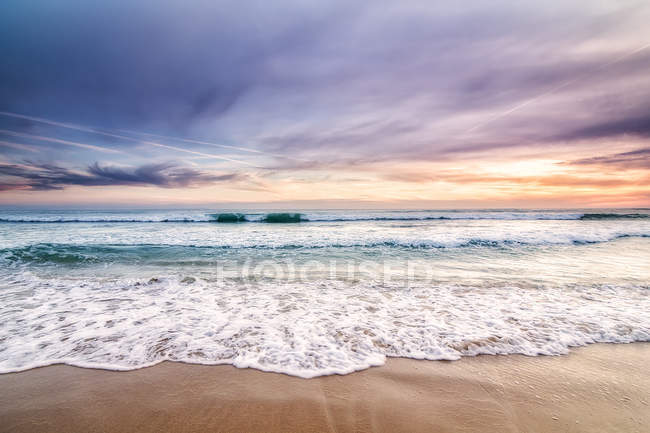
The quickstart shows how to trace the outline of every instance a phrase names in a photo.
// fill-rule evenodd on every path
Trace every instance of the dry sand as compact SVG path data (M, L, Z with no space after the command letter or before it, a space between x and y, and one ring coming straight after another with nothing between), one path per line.
M114 372L57 365L19 373L0 375L0 432L198 432L214 431L233 432L289 432L293 431L380 432L650 432L650 343L636 343L628 345L595 345L574 350L570 355L560 357L487 356L444 362L392 359L384 366L345 376L332 376L306 380L288 376L226 366L201 366L167 362L150 368L128 372Z

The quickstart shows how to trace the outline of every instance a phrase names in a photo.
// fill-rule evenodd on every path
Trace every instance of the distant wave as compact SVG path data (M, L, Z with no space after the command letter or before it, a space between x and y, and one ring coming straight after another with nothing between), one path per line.
M79 219L67 219L63 218L57 219L20 219L0 218L0 223L21 223L32 224L51 223L55 224L60 223L187 223L208 222L212 222L208 220L201 220L185 218L181 219L162 219L158 220L152 219Z
M485 239L475 239L440 242L432 241L387 241L362 243L356 242L303 245L293 244L268 245L263 244L247 245L185 245L163 244L99 244L85 245L42 243L18 247L0 249L0 258L6 262L45 264L69 264L113 262L131 262L135 260L152 261L176 261L193 260L202 261L215 259L226 251L247 250L313 250L331 248L335 249L352 248L368 248L435 249L439 250L476 247L481 248L496 248L549 245L578 245L603 243L625 238L649 238L649 234L619 234L605 239L595 239L589 238L565 240L539 239L526 242L512 239L493 240Z
M272 223L295 223L308 221L302 214L298 213L269 213L262 218L261 222Z
M443 215L419 216L397 216L393 215L377 216L354 215L348 216L337 214L326 216L315 214L311 216L300 213L270 213L264 214L222 213L206 214L204 218L200 217L170 218L113 218L109 217L101 218L50 218L46 217L38 218L0 218L0 223L18 223L35 224L48 223L52 224L67 223L231 223L236 222L269 223L324 222L403 221L415 222L419 221L472 220L604 220L631 219L650 219L650 214L646 213L546 213L498 212L450 213Z
M578 218L581 220L592 220L615 219L643 219L650 218L650 214L634 213L627 214L607 213L587 213Z
M211 214L212 220L219 223L231 223L246 222L248 221L245 215L240 213L219 213L217 214Z
M387 217L365 218L342 218L320 219L309 219L302 217L275 217L282 214L270 214L270 218L265 216L257 220L248 219L244 214L240 217L236 216L242 214L215 214L211 219L192 219L188 218L180 219L62 219L16 219L0 218L0 223L23 223L30 224L51 223L55 224L60 223L220 223L243 222L260 223L258 222L283 223L308 222L351 222L374 221L412 221L482 219L499 219L497 218L459 218L439 217L403 218ZM577 218L557 218L562 220L567 219L579 219ZM235 215L231 219L230 215Z

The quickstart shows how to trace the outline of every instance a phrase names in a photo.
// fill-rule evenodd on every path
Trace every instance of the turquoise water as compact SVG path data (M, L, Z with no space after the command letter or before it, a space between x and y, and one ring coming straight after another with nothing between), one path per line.
M169 360L209 364L229 364L308 377L336 373L343 374L384 363L386 356L450 360L481 354L560 355L571 347L596 342L650 341L650 216L647 210L378 211L339 210L290 212L299 215L269 217L270 211L200 210L92 211L0 211L0 373L60 362L79 366L129 370ZM224 213L241 214L240 222L217 222Z

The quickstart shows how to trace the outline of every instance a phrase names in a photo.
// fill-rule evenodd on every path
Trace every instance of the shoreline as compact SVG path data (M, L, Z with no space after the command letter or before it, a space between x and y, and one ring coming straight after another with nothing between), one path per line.
M564 432L650 431L650 380L645 369L650 356L650 343L638 342L627 344L599 343L574 349L566 356L483 355L452 361L431 361L389 357L386 364L346 375L322 376L310 379L225 365L210 366L166 361L150 367L127 371L113 371L75 367L60 364L0 375L0 432L68 432L109 431L113 432L196 431L258 432L317 431L373 431Z
M345 377L372 369L385 368L388 364L397 360L420 362L430 362L453 363L465 359L484 358L508 358L512 357L535 358L565 358L577 351L595 346L640 345L650 345L650 341L632 341L630 342L600 342L588 343L577 346L568 346L568 353L545 355L547 354L529 355L522 353L483 353L475 355L462 355L456 359L432 359L385 355L385 362L381 364L376 364L343 373L336 372L323 374L316 376L303 376L270 369L266 370L258 367L242 367L229 363L205 363L180 360L163 360L133 367L129 367L113 365L108 366L80 363L76 364L58 360L44 365L36 365L5 372L0 371L0 378L7 375L26 373L36 370L54 367L61 367L85 370L92 370L119 373L126 373L154 368L162 364L172 364L185 365L189 367L232 367L237 370L251 370L263 373L284 376L304 380L311 380L334 376Z

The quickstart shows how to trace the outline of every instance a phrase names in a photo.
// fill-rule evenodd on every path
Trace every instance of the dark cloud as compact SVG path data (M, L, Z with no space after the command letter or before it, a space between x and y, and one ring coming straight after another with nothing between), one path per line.
M262 70L276 40L285 39L297 26L272 9L259 6L246 10L234 2L195 1L191 4L169 1L151 2L147 1L96 3L74 0L64 0L54 3L43 1L28 4L21 1L6 0L0 20L0 51L4 64L0 71L0 109L47 116L106 127L156 127L181 130L204 116L217 116L226 111L265 76Z
M24 164L0 164L0 176L5 177L5 181L0 186L2 190L20 189L43 190L60 190L67 186L77 185L82 186L115 186L120 185L143 186L154 186L166 188L191 187L219 182L239 180L241 176L235 173L219 175L208 174L188 167L181 167L173 163L165 163L144 165L133 169L127 169L110 166L102 166L97 163L92 164L84 172L76 172L51 164L37 164L28 162ZM16 179L12 182L7 181L6 177Z
M650 169L650 147L649 147L627 152L613 154L604 156L585 158L571 161L567 164L574 165L587 165L608 166L621 169Z
M611 120L606 120L600 123L575 130L557 137L558 139L573 140L577 140L612 137L622 135L634 135L646 138L650 137L650 112L642 116L628 117Z
M44 1L4 0L0 23L0 110L89 126L87 133L16 119L0 128L119 149L124 155L111 156L116 163L140 163L144 168L152 155L159 161L193 151L216 153L215 148L196 141L156 148L116 137L116 131L125 129L233 145L219 150L232 159L248 158L271 171L352 168L390 161L441 161L496 154L503 150L536 150L560 143L582 147L581 141L627 134L647 139L650 135L648 121L650 49L633 52L649 40L647 28L650 6L642 3L610 3L594 7L590 1L515 4L511 1L469 1L462 4L409 0L401 2L353 1L309 2L290 0L267 2L240 0L151 1L147 0L99 2L76 0ZM161 184L154 174L92 166L82 175L123 182L151 177L152 184ZM83 152L68 153L65 166L83 166L100 158ZM26 142L50 152L43 159L61 160L56 142ZM237 146L261 151L258 155L236 151ZM21 161L15 145L11 150L12 161Z

